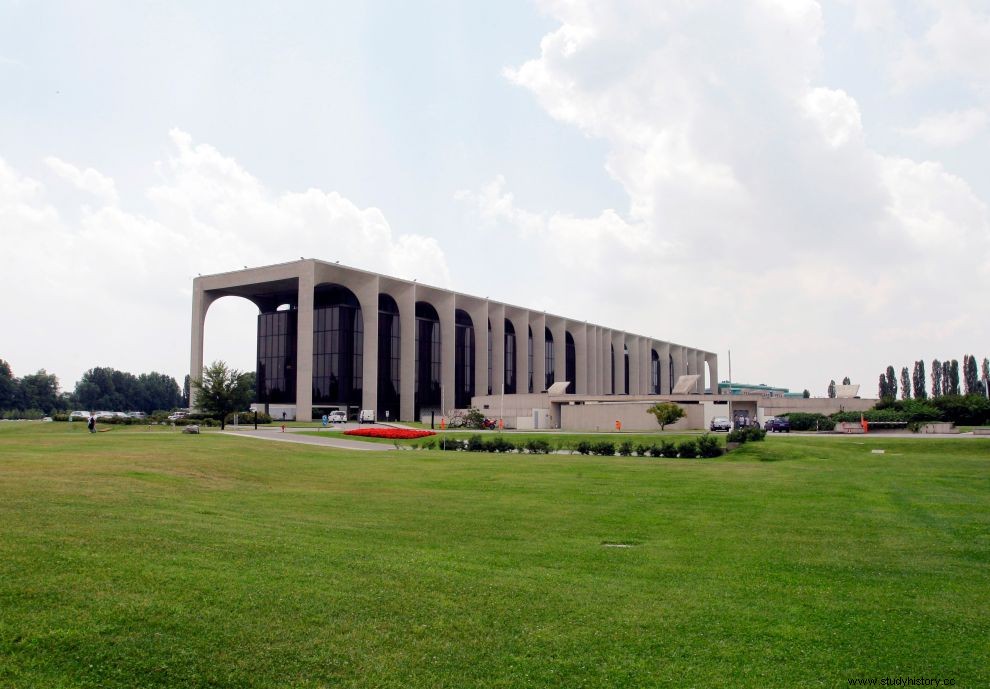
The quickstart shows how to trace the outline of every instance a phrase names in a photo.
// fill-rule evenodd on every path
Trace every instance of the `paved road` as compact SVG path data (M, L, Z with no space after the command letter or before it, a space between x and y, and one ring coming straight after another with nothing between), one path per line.
M294 429L287 428L284 433L277 429L251 429L225 430L224 434L278 442L286 442L320 446L338 449L365 451L387 451L395 449L393 445L340 438L337 434L322 436L302 434L306 431L311 431L315 429L300 428Z

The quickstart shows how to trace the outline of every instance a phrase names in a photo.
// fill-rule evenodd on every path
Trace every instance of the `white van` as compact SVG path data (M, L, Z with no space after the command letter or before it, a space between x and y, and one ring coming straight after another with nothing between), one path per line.
M347 419L346 413L340 409L335 411L331 411L328 416L328 423L346 423Z
M372 409L365 409L360 411L359 420L360 423L375 423L376 420L375 415L375 411Z

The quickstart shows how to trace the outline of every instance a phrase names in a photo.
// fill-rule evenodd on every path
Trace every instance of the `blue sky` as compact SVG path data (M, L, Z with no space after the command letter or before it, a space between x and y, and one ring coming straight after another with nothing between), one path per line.
M990 10L985 3L853 1L668 2L340 3L61 3L0 1L0 234L16 259L0 277L6 295L32 284L31 300L4 300L0 314L27 327L5 331L0 353L20 376L45 366L69 386L91 365L184 375L188 357L189 288L193 275L308 256L335 260L718 351L732 349L735 378L824 392L829 379L849 375L871 394L885 365L989 353L984 296L989 286L990 114ZM210 309L207 356L252 368L254 322L247 304L225 299ZM52 333L83 333L71 348Z

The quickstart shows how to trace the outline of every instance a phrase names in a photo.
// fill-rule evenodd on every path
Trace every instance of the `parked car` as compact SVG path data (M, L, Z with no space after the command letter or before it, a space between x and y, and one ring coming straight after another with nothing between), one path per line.
M731 423L728 417L716 417L711 420L710 429L712 431L720 431L729 432L731 429Z
M766 421L763 429L768 432L783 432L790 433L790 424L788 419L783 417L778 418L773 418Z
M69 415L69 420L80 419L84 419L82 420L88 419L90 415L90 411L72 411Z
M360 411L359 418L359 423L375 423L376 419L375 415L375 411L372 409L365 409Z
M175 421L181 419L185 419L189 413L180 411L179 412L175 412L166 418L170 421Z
M126 416L130 418L138 419L142 419L146 418L146 413L139 411L127 412Z
M117 413L110 411L97 411L94 415L96 419L110 419L115 417Z
M329 413L328 418L329 423L347 423L347 417L346 412L340 410L336 410Z

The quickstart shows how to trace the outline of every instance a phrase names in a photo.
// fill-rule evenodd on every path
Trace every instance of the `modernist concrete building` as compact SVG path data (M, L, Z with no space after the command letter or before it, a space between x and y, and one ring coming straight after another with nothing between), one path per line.
M695 396L717 390L718 364L715 353L572 319L317 260L304 260L195 278L193 286L190 376L202 376L204 326L208 308L218 299L230 295L248 299L258 307L257 370L259 399L277 415L284 411L288 418L309 419L331 409L374 409L378 419L409 420L471 406L474 397L539 395L556 383L567 382L566 391L553 397L612 399L670 394L681 375L696 375Z

